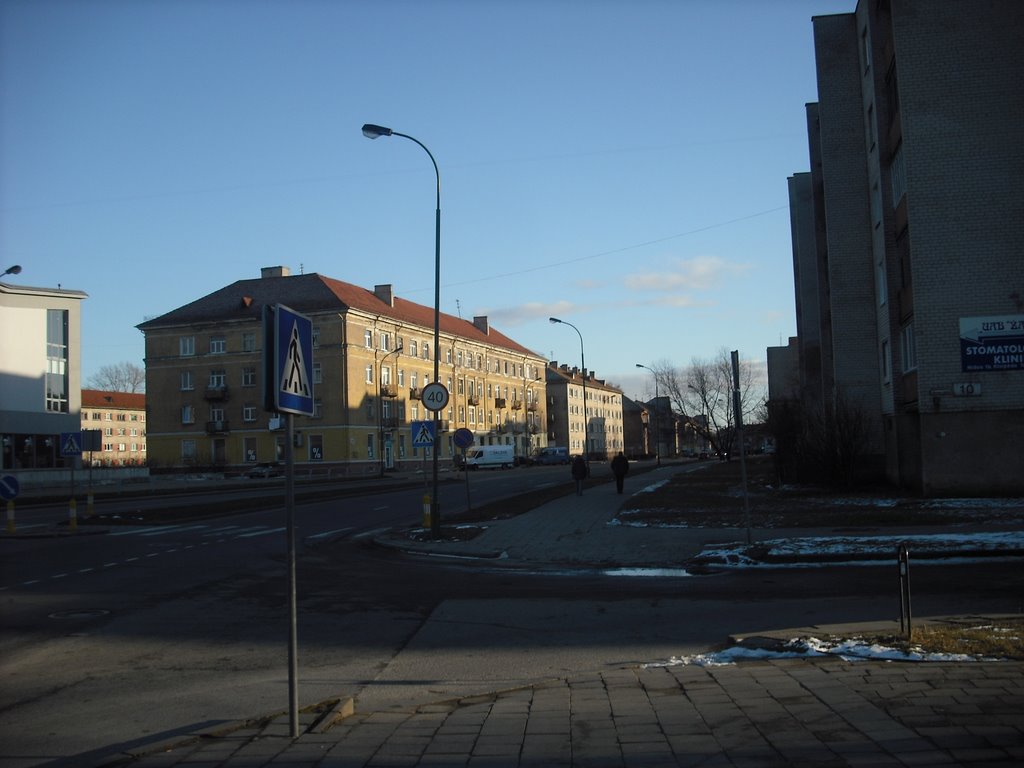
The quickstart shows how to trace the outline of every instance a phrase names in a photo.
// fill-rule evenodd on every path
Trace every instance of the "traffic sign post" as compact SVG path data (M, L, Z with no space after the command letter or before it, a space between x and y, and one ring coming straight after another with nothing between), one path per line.
M455 446L462 449L462 461L465 478L467 503L467 510L472 511L469 475L468 467L466 465L468 448L473 445L475 439L471 430L464 428L459 428L454 432L453 441Z
M74 477L75 465L75 457L81 457L82 451L82 432L62 432L60 436L60 448L62 457L70 457L70 489L69 512L69 529L73 532L77 531L77 503L75 497L75 481Z
M265 410L286 414L286 442L285 446L286 478L285 482L289 629L288 651L290 732L293 739L299 735L298 716L297 609L294 494L294 445L295 441L294 414L312 416L314 411L312 322L310 318L280 304L264 307L263 322L264 343L263 362L264 403Z

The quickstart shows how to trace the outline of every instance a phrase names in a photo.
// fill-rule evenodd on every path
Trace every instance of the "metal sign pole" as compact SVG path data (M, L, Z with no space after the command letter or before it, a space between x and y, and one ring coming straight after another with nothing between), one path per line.
M289 694L290 734L293 739L299 737L298 708L297 616L297 605L294 508L294 414L286 413L286 518L288 590L289 630L288 663L289 667Z

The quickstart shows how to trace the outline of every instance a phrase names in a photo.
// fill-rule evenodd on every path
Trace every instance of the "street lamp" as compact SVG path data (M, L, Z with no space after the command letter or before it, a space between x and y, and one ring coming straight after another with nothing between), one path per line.
M379 452L380 450L379 463L380 467L379 474L380 478L383 478L385 473L384 452L384 425L383 421L382 374L385 360L390 356L398 353L403 350L403 345L399 344L393 351L387 353L382 357L378 366L377 389L378 411L379 441Z
M648 370L654 375L655 389L654 419L656 460L656 465L660 467L660 438L659 407L658 380L656 372L647 366L642 364L636 364L636 367Z
M435 256L434 326L434 337L433 348L434 362L433 381L439 383L440 272L440 232L441 220L440 197L441 186L438 166L430 150L418 139L383 126L372 124L363 124L362 129L363 135L373 140L382 136L398 136L409 139L421 147L429 157L434 167L436 178ZM433 538L438 538L440 534L439 497L439 467L438 460L440 444L440 411L434 410L435 439L432 466L431 525Z
M580 339L581 349L581 365L583 377L583 404L584 426L584 456L589 466L589 438L587 408L586 385L587 373L585 364L584 347L583 339L582 335L576 326L566 321L551 316L548 321L553 324L563 324L567 325L575 330Z
M0 277L9 275L15 275L20 274L23 268L19 265L13 265L5 270Z

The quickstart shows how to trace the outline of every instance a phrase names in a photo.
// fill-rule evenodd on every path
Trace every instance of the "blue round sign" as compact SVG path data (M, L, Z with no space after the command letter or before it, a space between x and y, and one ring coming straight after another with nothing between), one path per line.
M18 495L20 490L20 486L17 478L12 475L5 475L0 478L0 497L9 501L15 499Z
M463 428L458 428L453 435L453 441L456 447L465 449L474 444L474 435L469 429Z

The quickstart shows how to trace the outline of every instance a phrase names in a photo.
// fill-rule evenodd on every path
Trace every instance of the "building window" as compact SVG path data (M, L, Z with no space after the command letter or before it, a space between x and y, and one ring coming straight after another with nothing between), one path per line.
M179 338L179 353L181 357L194 356L195 354L195 340L194 336L184 336Z
M181 441L181 456L183 463L194 463L197 457L196 450L196 441L193 439L186 439Z
M224 411L223 407L210 407L210 421L217 422L222 422L225 420Z
M318 362L313 362L313 383L317 385L322 384L322 373L321 364Z
M314 400L312 418L323 418L323 403L321 399L318 398Z
M890 166L890 177L892 189L892 196L893 208L897 207L899 203L905 195L906 187L906 173L902 143L901 141L897 146L893 154Z
M428 342L424 342L422 346L422 359L427 360L431 360L430 351L430 346Z
M183 424L190 424L195 423L195 411L192 405L183 405L181 411L181 420Z
M365 383L370 384L374 383L374 373L372 364L367 364L365 367Z
M311 332L311 337L312 345L314 349L318 348L320 345L320 330L319 326L313 325Z
M46 394L45 408L47 412L69 413L68 334L68 311L49 309L47 313L47 353Z
M373 459L375 455L375 444L374 435L371 433L367 435L366 445L367 451L367 456L369 459Z
M309 461L323 461L323 439L322 435L310 435L308 441L308 455Z
M908 372L917 369L916 352L916 342L914 333L913 322L909 322L902 330L901 335L901 352L902 372Z
M882 378L884 383L889 383L891 379L890 353L888 340L883 340L881 346L881 366Z
M194 390L194 383L192 371L182 371L180 375L181 387L181 391L190 391Z
M390 334L381 331L380 336L380 350L386 352L391 351L391 339Z
M381 368L381 372L380 376L382 385L391 385L391 368L386 366Z
M415 340L411 340L409 347L409 355L413 357L418 357L418 342Z
M400 388L405 386L405 374L404 369L398 369L397 378L397 384Z
M446 364L452 364L452 350L447 348L446 353L446 358L445 360Z
M242 351L250 353L256 351L256 337L255 333L249 332L242 333Z
M370 329L365 329L364 334L364 344L365 348L369 349L373 349L373 331Z
M242 373L242 387L254 387L256 384L256 371L255 367L244 367Z
M224 354L226 351L226 341L224 337L210 337L210 354Z
M866 27L862 30L861 39L861 54L864 70L865 73L869 72L871 67L871 45L868 30Z
M255 422L257 419L257 410L255 406L249 405L243 406L243 421L248 422Z
M247 437L243 439L243 460L247 463L256 463L258 459L258 454L257 450L258 442L257 438Z
M222 388L226 386L226 371L216 369L211 371L209 376L208 387L212 389L218 388Z

